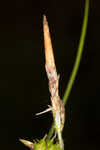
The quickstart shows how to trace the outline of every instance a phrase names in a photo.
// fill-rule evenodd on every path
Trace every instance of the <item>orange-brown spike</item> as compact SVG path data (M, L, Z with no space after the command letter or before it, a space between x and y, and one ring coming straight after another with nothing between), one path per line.
M51 96L51 104L52 104L51 108L53 115L55 125L55 129L58 135L59 141L60 141L61 149L63 149L63 141L61 136L64 124L65 117L64 117L65 115L64 106L61 101L60 99L59 92L59 76L57 74L55 62L54 57L52 45L50 35L48 24L46 18L46 16L43 16L43 24L44 36L44 40L45 54L45 58L46 64L45 62L45 67L47 74L47 76L49 80L49 89Z
M49 29L48 23L45 14L43 17L43 24L44 38L44 42L45 52L45 56L46 64L51 67L55 67L55 64L53 50L51 40Z

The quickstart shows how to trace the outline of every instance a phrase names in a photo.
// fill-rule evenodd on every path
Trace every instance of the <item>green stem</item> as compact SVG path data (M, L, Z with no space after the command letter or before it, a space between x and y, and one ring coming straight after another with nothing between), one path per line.
M54 132L54 123L52 123L51 127L47 136L46 139L48 142L50 140Z
M82 55L84 45L86 33L88 21L89 6L89 0L85 0L85 7L84 16L82 28L81 35L78 47L76 58L73 68L72 73L71 73L69 81L66 88L65 93L63 98L64 104L66 104L68 100L68 98L70 94L73 84L75 80L75 78L77 74L78 70ZM54 126L52 123L52 126L48 134L47 140L48 140L52 137L54 130Z
M58 135L59 142L60 148L62 150L64 150L64 146L62 136L60 131L59 130Z
M89 0L86 0L85 3L85 7L84 16L82 28L81 35L78 47L76 58L73 68L72 73L71 73L69 81L66 88L65 93L63 98L64 104L66 104L71 91L73 85L78 71L81 59L84 46L85 39L87 27L88 19L89 5Z

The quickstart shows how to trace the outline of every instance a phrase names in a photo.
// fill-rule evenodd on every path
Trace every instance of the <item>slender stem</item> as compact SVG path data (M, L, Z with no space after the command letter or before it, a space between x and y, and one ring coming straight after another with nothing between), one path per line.
M50 140L54 132L54 123L52 123L51 127L47 136L46 139L48 142Z
M78 47L76 58L73 68L69 81L66 89L65 92L63 99L65 105L67 103L69 95L71 91L73 84L75 80L75 78L77 74L78 70L82 55L84 45L85 39L87 28L88 20L89 6L89 0L85 0L85 7L84 16L82 28L81 35ZM48 140L52 137L54 130L54 126L52 123L52 126L48 134L47 139Z
M69 81L65 91L64 97L63 98L64 104L66 104L71 91L73 85L78 71L81 59L84 46L85 39L87 27L88 19L89 5L89 0L85 0L85 7L84 16L82 28L81 35L78 47L76 58L73 68L72 73L71 73Z
M58 136L60 148L62 150L64 150L64 146L62 137L61 132L58 132Z

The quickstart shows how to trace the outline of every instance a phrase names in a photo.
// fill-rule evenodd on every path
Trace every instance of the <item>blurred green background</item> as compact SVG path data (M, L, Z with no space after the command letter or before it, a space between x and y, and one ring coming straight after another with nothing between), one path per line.
M60 1L58 0L53 1L39 0L35 1L29 0L28 1L24 0L7 0L5 1L0 1L0 149L5 150L24 150L28 149L18 141L19 138L23 138L27 140L38 139L44 136L48 131L52 122L52 117L51 112L37 117L35 114L46 109L48 104L50 104L50 96L48 88L48 82L45 70L44 50L43 41L42 18L43 14L46 14L50 29L58 73L60 74L60 95L62 98L74 63L81 31L84 9L84 0L69 1L65 0ZM66 107L66 122L64 130L64 140L66 149L70 150L75 149L80 150L96 150L100 149L100 99L99 91L100 79L100 15L100 1L91 1L90 4L89 20L87 33L85 42L83 55L77 77Z

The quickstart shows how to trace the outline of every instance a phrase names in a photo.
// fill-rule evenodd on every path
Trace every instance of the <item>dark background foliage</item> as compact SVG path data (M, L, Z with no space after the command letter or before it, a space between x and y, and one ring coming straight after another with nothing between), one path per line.
M74 63L81 31L84 9L84 0L77 0L73 1L63 0L62 1L56 0L36 0L38 1L30 0L9 0L4 1L0 1L0 150L26 150L27 148L22 145L17 139L22 138L29 140L42 138L48 131L52 122L52 115L49 113L36 117L35 114L46 109L48 104L50 104L50 96L48 88L48 81L46 75L44 64L45 64L44 57L43 35L42 24L42 18L43 14L46 14L49 24L53 44L55 57L56 61L57 69L60 74L60 95L62 98ZM66 109L66 122L64 130L64 140L66 149L70 150L75 149L80 150L94 150L100 148L100 103L99 101L100 97L99 93L100 73L100 37L100 1L91 1L90 5L89 20L83 55L77 77L74 84Z

